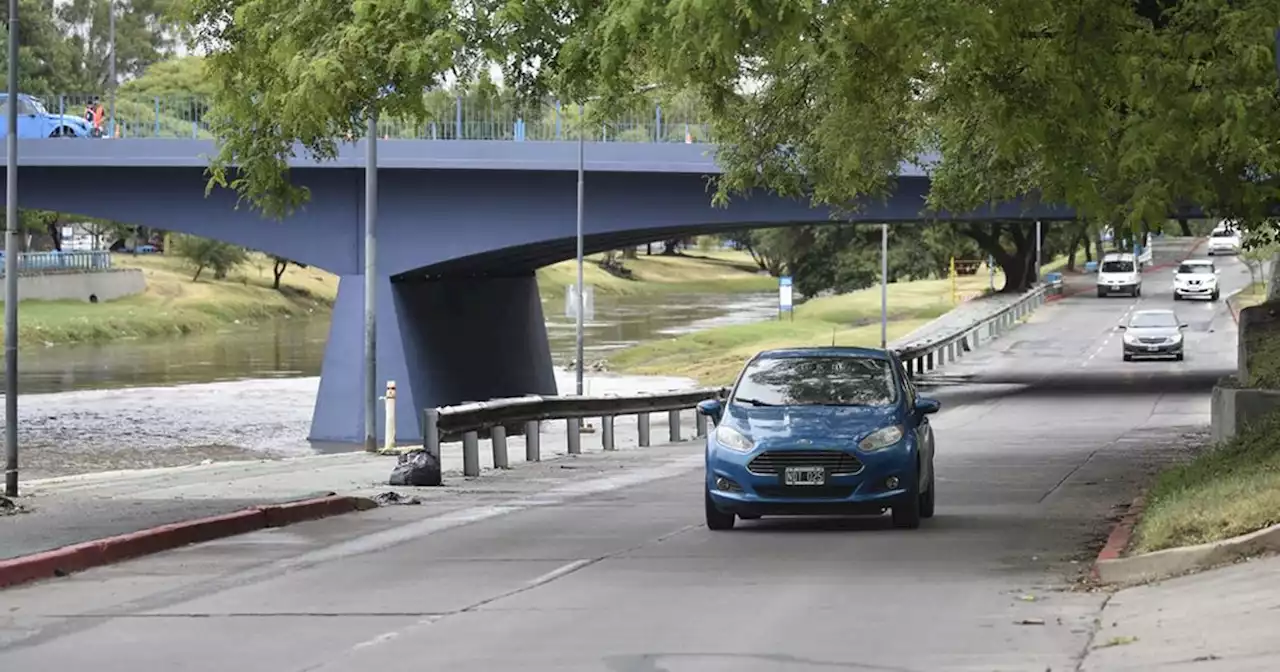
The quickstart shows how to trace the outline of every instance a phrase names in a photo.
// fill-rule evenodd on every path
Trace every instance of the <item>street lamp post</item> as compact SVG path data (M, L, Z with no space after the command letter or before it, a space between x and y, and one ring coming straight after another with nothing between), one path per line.
M887 325L888 321L887 302L888 267L888 227L887 223L882 223L881 228L881 326L881 349L887 348Z
M110 51L109 68L109 92L108 133L109 137L114 137L116 120L115 116L117 77L116 68L117 64L116 41L116 23L115 0L108 0L109 16L109 47Z
M368 117L366 148L364 240L364 341L363 345L364 365L364 449L368 452L376 452L376 406L377 396L376 373L376 246L375 229L377 213L378 176L377 171L377 114L371 111Z
M18 273L17 232L18 228L17 159L17 116L19 43L18 0L8 0L9 17L6 118L7 134L5 248L4 307L5 395L5 495L11 497L18 496L18 459L17 408L18 394L17 385L18 363L17 355L18 317L17 277Z
M584 290L584 183L585 124L584 106L580 103L579 109L578 158L577 162L576 251L577 274L576 297L576 393L579 397L584 394Z

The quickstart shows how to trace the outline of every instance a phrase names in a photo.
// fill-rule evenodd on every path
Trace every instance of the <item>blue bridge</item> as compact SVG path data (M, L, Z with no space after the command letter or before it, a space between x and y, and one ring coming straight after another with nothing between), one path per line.
M379 379L398 381L397 437L410 441L421 437L420 408L513 395L557 393L534 269L575 256L577 143L563 140L525 141L514 139L465 140L391 139L379 143L377 339ZM219 189L206 197L204 169L215 145L198 137L126 137L95 139L32 139L19 141L19 199L21 207L55 210L194 234L230 242L326 269L341 276L311 429L312 441L359 442L362 436L362 358L364 141L345 144L336 160L322 164L300 159L292 163L293 180L310 188L313 198L302 211L282 222L264 220L246 207L237 208L235 193ZM829 210L763 192L737 199L724 208L712 207L709 177L717 173L713 145L690 142L630 142L586 141L585 248L590 254L660 239L748 228L831 221ZM920 168L903 166L893 197L865 203L855 220L905 223L921 221L930 182ZM1066 219L1072 213L1063 207L1003 202L973 213L935 213L928 219ZM142 128L183 128L154 122Z

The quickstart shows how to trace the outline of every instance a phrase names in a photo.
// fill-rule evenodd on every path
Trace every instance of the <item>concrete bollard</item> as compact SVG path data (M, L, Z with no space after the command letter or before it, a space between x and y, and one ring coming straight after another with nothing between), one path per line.
M480 474L480 470L478 450L478 433L475 431L470 431L463 434L463 472L465 477L478 477Z
M680 414L680 410L673 410L668 412L669 422L669 438L670 442L677 442L681 441Z
M436 459L436 463L440 465L440 442L438 428L439 411L434 408L427 408L423 414L423 435L424 449Z
M389 380L386 384L386 389L384 397L385 403L385 437L384 448L389 451L395 447L396 413L396 385L395 381Z
M526 448L525 446L526 462L540 462L540 421L533 420L526 423L525 432Z
M581 427L579 418L568 418L566 421L567 443L567 453L571 455L576 455L581 454Z
M638 441L639 447L648 447L651 445L650 426L650 413L639 413L637 417Z
M601 419L601 435L602 449L606 451L611 451L615 450L614 422L614 416L603 416Z
M707 435L707 417L704 415L695 411L695 416L696 438L705 438Z
M500 424L491 428L491 436L493 463L495 468L504 469L509 468L509 461L506 428Z
M925 356L925 363L926 371L932 371L935 367L935 360L934 351L929 351Z

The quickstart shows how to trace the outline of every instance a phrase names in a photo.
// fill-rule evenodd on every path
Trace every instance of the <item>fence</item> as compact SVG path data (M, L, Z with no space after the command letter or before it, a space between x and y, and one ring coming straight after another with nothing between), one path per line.
M544 141L576 139L580 124L576 106L553 101L521 108L504 101L485 102L445 96L429 99L425 117L417 120L387 118L378 120L378 137L387 139ZM140 96L124 94L117 97L114 117L106 121L107 139L114 135L123 138L178 138L211 139L208 120L209 100L198 96ZM710 126L690 105L655 103L650 106L598 124L592 122L584 128L584 139L594 142L655 142L700 143L711 142ZM83 115L86 103L93 99L92 95L61 94L42 98L43 104L50 114Z
M726 400L729 388L705 388L674 393L608 397L554 397L530 396L469 403L425 410L423 420L424 448L438 458L443 440L462 441L464 476L473 477L480 475L479 442L482 430L490 433L495 468L507 468L509 464L507 440L509 435L525 434L526 461L535 462L541 459L540 439L541 423L545 421L565 421L567 431L567 453L581 454L581 419L601 418L601 447L607 452L615 449L614 423L617 417L637 415L638 444L642 447L651 445L650 414L661 411L669 414L669 441L681 441L680 414L707 399ZM1021 319L1044 303L1056 284L1045 284L1028 291L1012 305L945 336L895 351L912 375L925 373L961 357L966 352L1014 327ZM707 417L696 413L695 435L703 438L707 432Z
M17 259L19 275L85 272L107 270L112 267L111 253L104 251L53 251L51 252L19 253ZM5 274L4 265L0 263L0 278ZM0 259L4 259L4 252L0 250Z

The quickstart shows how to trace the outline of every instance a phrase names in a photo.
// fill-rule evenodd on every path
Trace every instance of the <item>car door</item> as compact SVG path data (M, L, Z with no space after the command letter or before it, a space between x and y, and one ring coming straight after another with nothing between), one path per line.
M921 454L921 466L918 487L923 488L932 475L934 446L934 438L928 415L920 414L914 410L916 402L919 397L918 392L904 365L899 361L899 366L902 373L903 385L906 396L906 406L912 422L912 430L916 435L916 442Z
M19 138L45 138L48 134L45 130L46 120L37 114L36 109L27 97L19 96L17 100L17 122Z

